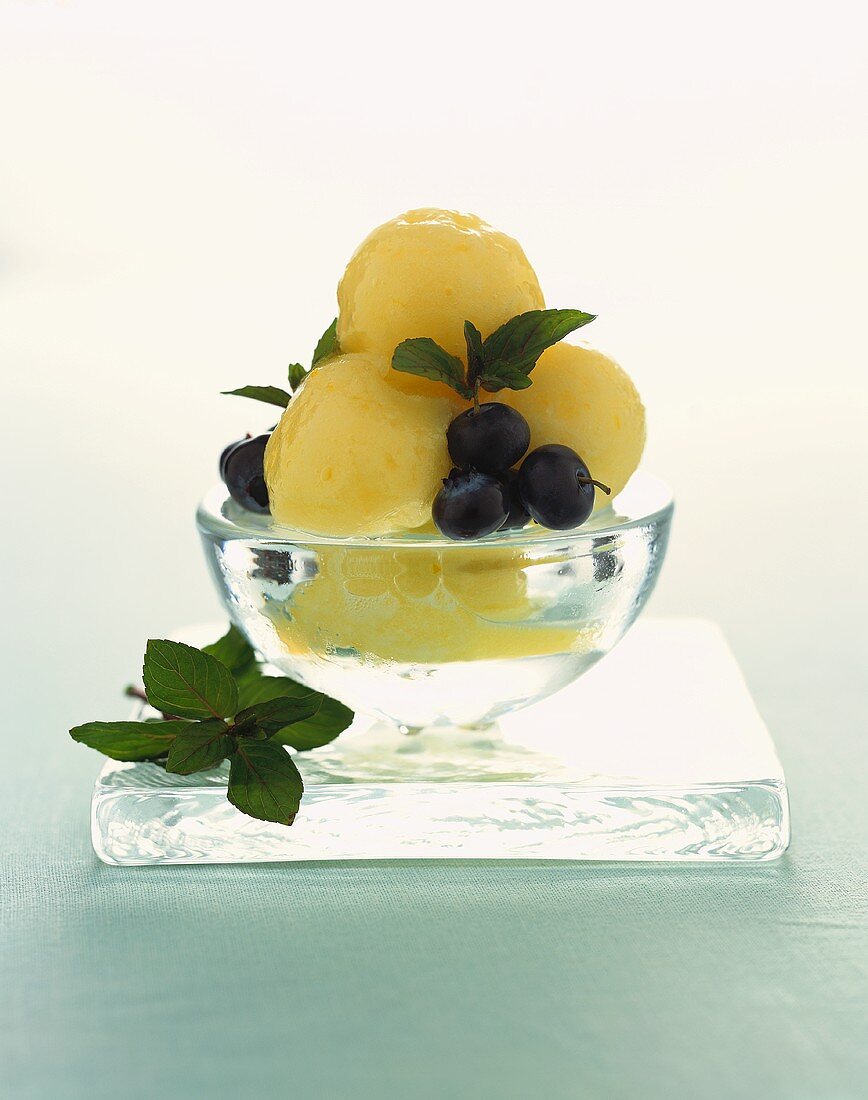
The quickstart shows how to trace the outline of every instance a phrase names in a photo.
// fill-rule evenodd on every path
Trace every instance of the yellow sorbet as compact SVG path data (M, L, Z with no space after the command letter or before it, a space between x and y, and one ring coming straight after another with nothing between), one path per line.
M496 397L523 413L531 428L531 448L550 443L564 444L574 449L585 461L593 477L611 487L613 496L621 491L639 464L646 438L645 411L638 393L630 378L616 362L601 352L591 348L560 343L544 352L532 373L532 386L522 391L503 390ZM595 507L604 507L611 499L597 489Z
M391 370L386 359L375 352L340 355L312 371L289 403L265 450L265 473L272 515L278 523L313 533L337 536L372 536L420 526L430 520L432 501L450 468L445 436L446 428L460 406L445 386L437 396L414 396L395 389L386 379Z
M544 298L535 274L518 242L493 228L474 215L433 208L410 211L375 229L353 254L338 288L339 317L337 333L343 352L378 350L390 358L402 339L429 336L452 354L465 358L464 320L471 320L485 336L518 313L544 307ZM423 393L440 392L443 385L394 371L393 384L409 392Z
M269 604L268 613L288 653L328 657L351 651L364 659L412 663L442 663L589 651L598 639L598 627L589 623L544 624L537 616L541 610L527 595L527 572L534 564L516 550L458 551L421 548L385 552L383 548L322 547L318 560L320 574L301 585L284 604Z

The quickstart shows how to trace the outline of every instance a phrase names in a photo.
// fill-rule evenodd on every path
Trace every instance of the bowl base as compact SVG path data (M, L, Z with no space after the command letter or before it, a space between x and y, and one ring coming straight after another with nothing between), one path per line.
M230 863L274 861L439 858L664 861L760 861L778 858L790 842L786 781L773 745L720 631L711 623L695 620L641 621L618 649L580 681L527 710L503 718L499 726L484 730L432 728L408 735L395 727L359 720L332 745L297 757L306 790L297 820L290 829L248 818L225 801L227 768L184 777L169 774L157 765L107 762L96 783L92 807L92 839L98 856L109 864Z

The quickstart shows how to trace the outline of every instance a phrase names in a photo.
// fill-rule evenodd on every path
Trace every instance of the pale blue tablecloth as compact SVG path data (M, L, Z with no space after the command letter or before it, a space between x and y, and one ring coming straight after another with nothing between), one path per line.
M384 863L118 869L102 866L92 853L87 828L88 800L98 757L63 740L71 708L58 698L10 740L3 766L3 950L0 1094L11 1099L50 1098L282 1096L727 1097L854 1097L868 1095L866 988L866 813L864 725L852 720L861 695L855 667L831 656L807 679L754 651L753 687L781 751L791 784L796 839L788 856L774 865L693 868L517 863Z

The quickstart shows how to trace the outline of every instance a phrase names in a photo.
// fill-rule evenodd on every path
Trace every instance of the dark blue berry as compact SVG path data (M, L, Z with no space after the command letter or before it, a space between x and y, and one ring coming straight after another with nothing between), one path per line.
M226 446L221 453L219 461L219 471L221 479L225 481L225 464L228 457L232 450L240 443L245 440L236 440ZM249 436L245 438L250 438Z
M508 491L501 481L487 474L474 470L453 469L434 501L432 513L435 524L440 532L449 539L463 540L481 537L499 529L506 520L510 505Z
M506 521L502 525L501 530L521 529L530 521L530 516L522 501L518 488L518 470L509 470L502 479L509 493L510 506Z
M247 510L263 513L269 512L269 502L263 467L264 451L269 438L268 433L257 437L241 441L230 449L223 462L223 478L233 499Z
M454 419L447 430L447 442L450 455L454 463L460 467L471 467L481 472L496 475L500 475L516 464L526 452L530 442L530 430L527 422L521 414L509 406L498 402L487 402L476 408L469 409Z
M593 480L584 461L570 448L556 443L538 447L525 458L518 475L518 489L523 503L534 520L547 528L562 530L578 527L587 520L593 510L596 485L608 492L606 487Z

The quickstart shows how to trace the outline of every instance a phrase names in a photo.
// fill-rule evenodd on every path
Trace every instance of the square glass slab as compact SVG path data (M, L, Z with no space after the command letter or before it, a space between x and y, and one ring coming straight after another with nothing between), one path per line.
M486 730L430 729L411 736L361 717L332 745L296 757L306 788L298 818L290 828L250 819L225 800L228 766L189 776L168 775L159 765L107 762L98 778L92 802L92 838L97 855L108 864L233 863L268 861L439 858L667 861L755 861L776 859L787 849L790 833L786 783L776 751L720 630L707 620L641 620L617 649L572 686Z

